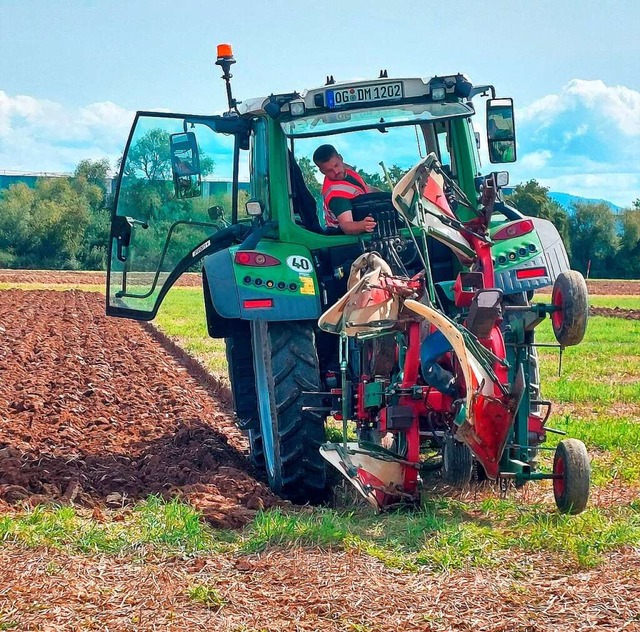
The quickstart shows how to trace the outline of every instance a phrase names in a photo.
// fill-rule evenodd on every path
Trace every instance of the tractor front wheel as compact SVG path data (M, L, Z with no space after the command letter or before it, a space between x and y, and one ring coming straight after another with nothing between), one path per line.
M576 439L565 439L558 444L555 454L553 468L553 473L556 477L553 481L553 487L556 504L561 513L578 514L584 510L588 502L590 482L590 464L588 454L584 443Z
M324 461L318 449L325 439L324 418L317 412L303 409L306 392L319 392L321 383L313 327L308 323L254 321L251 325L251 337L260 428L250 432L251 449L260 453L254 456L254 461L263 460L271 489L283 497L298 503L317 503L326 500L329 492Z
M572 270L559 273L554 284L552 294L552 303L558 309L550 315L554 333L557 340L562 346L571 346L579 344L582 340L585 334L588 318L588 293L585 280L579 272Z

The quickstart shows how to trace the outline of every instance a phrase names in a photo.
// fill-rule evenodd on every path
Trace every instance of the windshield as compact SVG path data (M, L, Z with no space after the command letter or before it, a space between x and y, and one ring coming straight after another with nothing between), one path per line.
M287 120L281 123L284 133L290 137L307 137L341 133L350 130L391 127L410 123L431 122L437 119L472 115L474 111L470 104L455 102L456 103L437 102L431 103L398 105L336 112L332 112Z
M332 136L330 142L341 156L346 164L358 172L369 186L384 191L390 191L402 176L429 153L433 152L448 165L452 162L449 154L444 154L445 148L451 145L449 121L439 121L435 124L408 125L393 127L382 131L378 129L347 131ZM313 161L313 155L318 146L327 141L317 138L298 138L290 142L293 158L298 162L307 188L316 200L317 208L323 209L323 200L321 190L323 177Z

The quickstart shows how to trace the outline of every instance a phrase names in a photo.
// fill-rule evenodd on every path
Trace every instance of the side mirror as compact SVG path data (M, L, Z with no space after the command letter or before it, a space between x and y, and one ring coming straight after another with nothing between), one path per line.
M212 206L208 208L207 212L210 220L214 222L224 219L224 210L222 206L216 205L217 206Z
M184 132L170 135L170 144L171 164L176 198L188 198L197 197L202 194L202 186L199 156L195 132Z
M516 143L513 100L509 98L487 100L486 112L487 134L489 157L491 163L504 163L515 162L516 158Z

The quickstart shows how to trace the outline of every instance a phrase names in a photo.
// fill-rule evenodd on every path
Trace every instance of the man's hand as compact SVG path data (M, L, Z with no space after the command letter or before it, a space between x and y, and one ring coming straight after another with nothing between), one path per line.
M341 213L338 217L338 222L342 231L346 234L355 234L372 233L376 227L376 223L372 216L367 216L364 220L356 221L353 220L351 211Z
M374 231L376 224L375 220L371 216L367 216L365 219L354 223L361 225L361 232L366 232L370 233Z

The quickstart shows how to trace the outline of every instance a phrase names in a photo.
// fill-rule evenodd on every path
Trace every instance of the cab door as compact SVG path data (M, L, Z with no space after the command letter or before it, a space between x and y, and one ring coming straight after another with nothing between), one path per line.
M248 157L250 122L238 117L201 117L177 114L137 112L121 164L112 219L107 279L107 314L143 320L154 319L163 297L180 275L191 268L205 255L230 245L247 227L243 223L244 201L249 195L249 176Z

